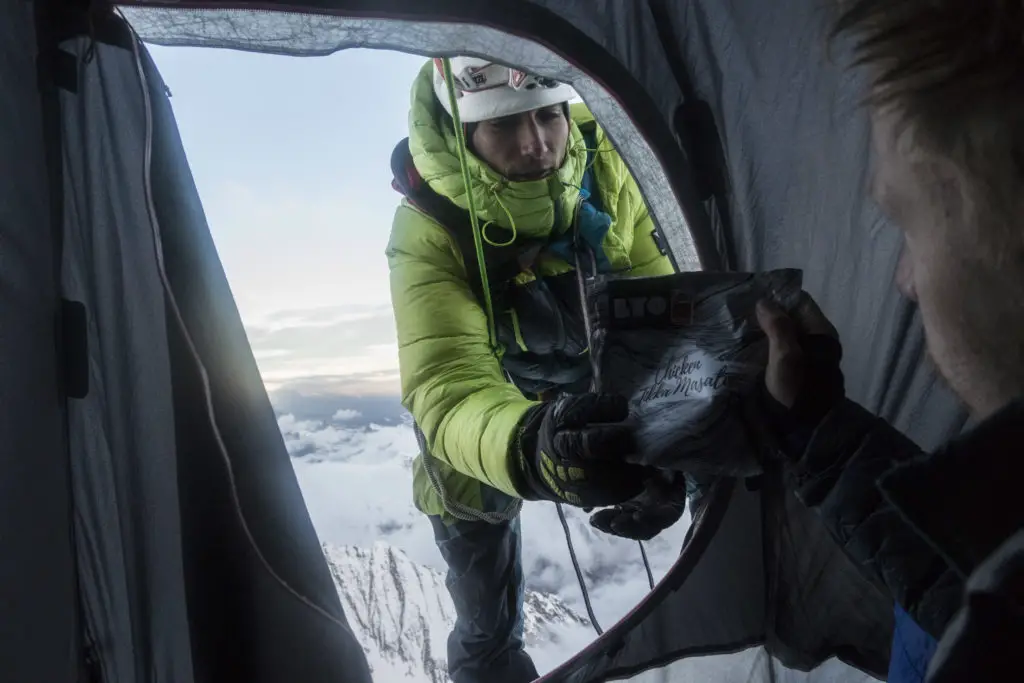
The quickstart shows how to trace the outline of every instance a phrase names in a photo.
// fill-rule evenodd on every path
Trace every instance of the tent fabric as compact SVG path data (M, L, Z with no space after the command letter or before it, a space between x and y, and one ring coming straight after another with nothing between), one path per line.
M751 681L866 680L871 677L851 667L880 676L886 672L892 628L891 602L880 589L864 578L829 537L817 517L786 491L780 472L769 470L758 483L721 479L709 493L705 518L696 523L680 560L639 607L587 649L547 676L545 680L589 681L650 675L652 666L665 667L682 658L693 658L692 675L716 676L739 665L722 655L763 645L765 657L751 659ZM719 655L712 664L698 664L710 655ZM687 670L670 666L662 672L675 671Z
M800 266L804 271L804 284L838 328L843 342L848 395L899 428L925 448L932 449L964 428L967 415L925 359L924 335L913 306L897 294L892 285L902 239L869 198L870 146L867 115L858 105L863 95L862 74L845 71L847 46L836 42L828 59L829 5L806 0L760 3L755 0L723 3L706 0L673 4L667 17L698 96L711 105L727 168L732 233L726 237L723 261L734 270L758 270Z
M678 659L659 668L646 671L630 678L631 683L703 683L714 681L746 683L759 680L778 681L784 683L811 683L815 681L834 683L874 683L876 679L865 673L852 671L836 659L829 660L809 673L796 672L783 666L762 647L753 647L733 653L706 655Z
M37 42L32 5L21 2L0 3L0 198L0 402L0 600L0 670L5 681L73 681L80 659L76 602L75 566L71 528L70 467L64 435L63 387L57 361L58 314L61 309L55 262L60 223L53 211L48 157L60 152L51 133L57 121L45 111L37 78ZM51 87L46 94L51 100L55 95Z
M174 432L171 377L162 284L153 263L154 243L146 204L142 162L144 157L143 102L138 96L138 74L130 54L122 48L78 38L63 42L60 49L80 62L91 49L91 61L78 71L76 91L60 90L64 159L64 248L61 286L66 298L83 304L87 313L88 393L69 404L69 427L80 576L88 642L124 644L103 652L103 672L110 681L133 681L149 670L174 680L192 669L188 642L178 634L187 633L188 619L181 566ZM150 612L161 615L150 628L139 630Z
M15 2L15 22L4 17L3 131L5 169L2 217L3 375L2 533L0 539L1 562L0 661L5 681L253 681L324 680L370 681L366 659L347 624L210 236L161 79L122 21L68 14L53 17L60 5L42 7L40 41L32 45L32 5Z
M0 669L10 681L72 681L78 672L102 682L370 680L366 661L347 626L209 232L159 73L122 21L101 11L86 17L84 1L34 0L0 8L0 127L5 171L0 206L0 382L4 455L0 464L0 555L20 562L0 562ZM232 9L202 0L138 0L124 11L143 39L163 44L214 46L312 56L354 46L400 49L421 54L472 54L509 62L573 84L622 152L681 268L804 269L804 282L843 335L848 394L930 448L959 430L967 418L925 361L923 333L915 313L891 288L900 240L865 194L871 154L858 74L843 71L845 46L824 56L828 11L814 0L663 1L389 0L281 0ZM550 681L645 680L858 681L885 675L893 617L888 598L842 555L817 518L786 491L781 474L770 468L756 481L720 480L706 496L677 565L630 615L545 678Z

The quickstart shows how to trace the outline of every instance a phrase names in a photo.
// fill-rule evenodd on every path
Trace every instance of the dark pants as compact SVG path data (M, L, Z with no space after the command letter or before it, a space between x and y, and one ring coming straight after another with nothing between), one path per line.
M448 661L449 675L454 683L525 683L538 677L534 664L523 648L523 615L524 581L521 562L521 541L519 519L498 525L460 521L448 526L439 517L431 516L436 542L448 566L446 583L456 609L456 621L448 642Z

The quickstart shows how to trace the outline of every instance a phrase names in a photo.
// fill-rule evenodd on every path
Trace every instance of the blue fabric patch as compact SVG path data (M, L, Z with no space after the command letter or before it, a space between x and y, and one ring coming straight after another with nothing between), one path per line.
M937 641L929 634L923 630L903 608L897 604L895 608L895 626L891 651L890 665L887 679L889 683L923 683L928 665L936 649Z
M579 192L583 200L580 205L577 218L580 237L593 251L596 257L598 272L603 273L611 272L612 268L603 248L604 239L611 227L611 218L604 210L599 191L596 186L595 174L593 170L593 159L596 140L592 133L586 133L584 139L588 149L586 167ZM549 250L569 263L575 263L575 258L572 247L573 234L570 233L551 243Z

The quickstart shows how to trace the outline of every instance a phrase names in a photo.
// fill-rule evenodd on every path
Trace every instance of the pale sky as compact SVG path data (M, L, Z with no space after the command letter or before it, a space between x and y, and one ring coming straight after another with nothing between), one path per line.
M397 366L384 251L399 195L391 188L390 155L397 141L406 136L410 85L425 58L376 50L348 50L323 58L295 58L212 49L148 47L172 94L172 106L218 251L269 388L293 379L325 378L344 385L347 391L378 393L397 390L394 371Z

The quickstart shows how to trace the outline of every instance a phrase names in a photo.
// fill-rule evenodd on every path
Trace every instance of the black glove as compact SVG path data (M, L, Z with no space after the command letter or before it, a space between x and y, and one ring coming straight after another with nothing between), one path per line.
M685 509L686 501L686 487L681 474L662 473L647 480L644 492L634 499L622 504L596 512L590 518L591 525L604 533L634 540L644 541L649 540L676 523L681 517Z
M758 303L757 310L758 323L767 337L769 348L763 396L769 409L778 417L802 428L815 428L827 413L843 399L845 394L844 380L840 367L842 352L838 332L809 294L801 291L799 300L789 311L785 311L775 303L767 299Z
M844 376L841 370L842 346L838 339L825 334L801 334L797 337L801 352L800 361L803 369L795 402L789 410L773 398L765 387L762 394L769 403L773 413L807 426L816 427L823 417L845 397L845 385Z
M792 408L785 407L772 396L762 382L761 400L783 452L794 458L802 455L814 431L828 412L845 398L845 380L841 370L842 346L838 339L824 334L800 334L798 338L801 351L801 363L803 370L798 392Z
M626 463L625 457L635 452L636 446L632 427L625 423L629 415L628 401L621 396L590 393L561 397L530 409L523 421L514 455L518 460L521 479L519 489L525 499L563 502L580 507L600 507L622 503L638 495L644 489L644 480L649 473L646 467Z

